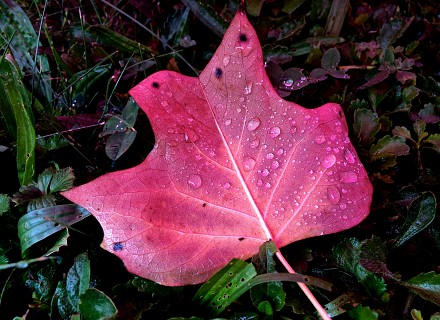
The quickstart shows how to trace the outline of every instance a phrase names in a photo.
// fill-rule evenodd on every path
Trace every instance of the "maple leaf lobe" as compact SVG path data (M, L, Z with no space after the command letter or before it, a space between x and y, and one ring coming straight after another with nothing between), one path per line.
M154 130L156 141L155 146L144 162L134 168L107 174L89 183L64 193L67 198L85 207L98 219L104 230L103 247L121 258L130 272L166 285L180 285L203 282L233 258L248 258L257 252L260 245L271 238L280 247L304 238L340 231L358 224L369 212L372 190L368 177L348 137L348 129L340 106L333 103L311 110L280 99L265 73L261 48L256 33L241 10L236 16L212 59L198 78L187 77L174 72L164 71L153 74L129 92L147 114Z

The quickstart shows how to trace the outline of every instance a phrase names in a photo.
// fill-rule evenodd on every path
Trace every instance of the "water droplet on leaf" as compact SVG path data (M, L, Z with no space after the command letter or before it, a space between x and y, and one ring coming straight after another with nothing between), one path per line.
M255 159L254 159L250 157L245 157L243 161L243 167L245 171L250 171L254 168L256 163Z
M271 127L269 130L269 135L271 138L275 138L279 136L281 132L281 129L279 127L275 126L276 127Z
M346 183L354 183L358 181L358 177L356 173L352 171L348 171L346 172L342 172L341 175L341 180Z
M346 149L344 152L344 157L348 163L352 164L355 163L356 160L354 155L350 150Z
M255 130L260 126L261 122L259 118L258 117L254 117L250 119L247 124L247 128L249 131L253 131Z
M187 181L190 186L195 189L200 188L202 184L202 180L200 176L201 175L196 174L191 174L188 179Z
M341 196L339 190L334 186L329 186L327 189L327 195L330 202L330 203L335 204L339 203Z
M326 156L325 156L322 163L325 168L329 168L333 166L335 164L336 160L336 156L334 154L330 154Z
M315 138L315 143L320 144L324 143L325 141L326 140L324 135L320 135Z
M226 127L227 126L228 126L232 123L232 119L226 119L224 123Z

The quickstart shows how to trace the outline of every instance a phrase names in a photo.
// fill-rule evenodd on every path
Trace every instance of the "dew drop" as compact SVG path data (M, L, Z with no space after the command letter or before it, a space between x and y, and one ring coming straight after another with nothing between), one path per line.
M287 79L283 81L284 86L286 87L290 87L294 84L294 80L292 79Z
M198 134L193 130L188 128L188 130L187 128L184 134L185 140L188 143L196 142L199 138Z
M230 56L228 55L226 55L223 60L223 65L226 66L228 65L230 60Z
M254 117L250 119L247 124L247 128L249 131L253 131L255 130L260 126L261 122L259 118L258 117Z
M333 166L336 162L336 156L334 154L330 154L326 156L325 156L322 163L325 168L329 168Z
M260 142L260 140L258 139L253 140L250 144L251 148L257 148L259 146Z
M279 148L277 151L277 155L281 156L282 155L284 154L284 149L283 148Z
M265 168L266 169L262 170L261 174L264 176L268 176L270 173L270 171L269 170Z
M256 163L255 159L254 159L250 157L245 157L243 161L243 167L245 171L250 171L254 168Z
M279 127L275 126L276 127L271 127L269 130L269 135L271 138L275 138L279 136L281 132L281 129Z
M258 179L257 184L257 186L262 186L263 184L263 183L262 179Z
M348 171L346 172L342 172L341 174L341 178L342 182L349 183L354 183L358 181L358 177L356 173L352 171Z
M277 169L279 166L279 162L275 160L275 161L272 162L271 166L273 169Z
M324 135L320 135L315 138L315 143L320 144L324 143L325 141L326 140Z
M352 164L355 163L356 159L355 161L355 157L354 155L350 150L346 149L344 152L344 157L348 163Z
M297 127L295 126L291 126L290 130L288 131L293 134L297 132Z
M329 186L327 189L327 195L330 202L330 203L335 204L339 203L341 196L339 190L335 187L333 186Z
M271 185L268 181L265 185L265 186L267 189L271 188Z
M270 153L266 154L266 159L270 159L269 160L274 158L274 154L273 153Z
M230 189L231 185L229 182L227 182L223 184L224 189L226 189L226 190Z
M189 185L190 186L195 189L200 188L202 184L202 180L200 176L201 175L195 174L191 174L188 179L187 181Z
M227 126L228 126L232 123L232 119L226 119L224 123L226 127Z

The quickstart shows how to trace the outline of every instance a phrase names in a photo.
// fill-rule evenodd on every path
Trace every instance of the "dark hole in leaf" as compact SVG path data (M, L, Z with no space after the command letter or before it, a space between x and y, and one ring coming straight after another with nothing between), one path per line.
M114 243L113 248L114 251L122 251L124 248L123 244L119 242L118 243Z
M247 41L247 37L246 34L242 34L244 33L240 34L239 38L241 42L246 42Z
M233 273L231 272L229 272L229 276L233 276Z
M309 282L309 278L305 277L304 278L304 282Z
M203 202L202 207L206 207L206 205L208 204L204 203Z
M241 282L245 282L245 278L242 277L240 280Z
M154 82L152 83L152 87L157 89L157 87L158 89L160 85L158 84L160 83Z
M58 227L59 225L59 223L55 223L54 226L54 227Z
M242 237L241 237L237 240L242 241L246 238Z
M216 68L214 73L216 78L219 79L222 77L223 73L222 69L220 68Z

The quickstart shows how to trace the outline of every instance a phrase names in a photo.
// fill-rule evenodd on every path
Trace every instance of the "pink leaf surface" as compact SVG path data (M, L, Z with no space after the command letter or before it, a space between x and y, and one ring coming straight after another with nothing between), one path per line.
M272 86L265 72L261 48L255 32L243 12L238 12L215 54L198 79L172 72L163 71L153 74L131 90L131 94L148 116L155 132L156 144L143 163L127 170L107 174L89 183L63 193L64 196L86 208L98 219L104 230L102 247L121 258L130 272L166 285L181 285L203 282L233 258L247 258L258 252L259 246L271 238L279 248L300 239L337 232L355 226L368 215L373 190L367 175L348 137L346 122L339 104L330 103L312 110L281 99Z

